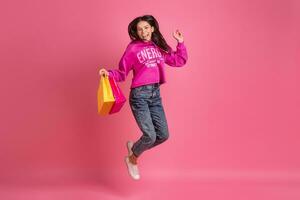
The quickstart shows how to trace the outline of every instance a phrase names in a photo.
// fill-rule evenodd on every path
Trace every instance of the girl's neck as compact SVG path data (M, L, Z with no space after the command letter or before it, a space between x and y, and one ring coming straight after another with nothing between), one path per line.
M151 40L147 41L149 40L141 40L145 43L153 42Z

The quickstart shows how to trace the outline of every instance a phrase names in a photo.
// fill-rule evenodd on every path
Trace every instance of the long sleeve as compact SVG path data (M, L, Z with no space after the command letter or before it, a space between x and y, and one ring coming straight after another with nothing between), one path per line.
M128 74L132 68L131 62L131 59L129 59L128 53L126 50L122 57L119 63L119 68L117 69L108 70L109 72L109 76L111 76L118 82L125 81L126 78Z
M165 53L164 56L165 63L173 67L180 67L184 65L187 61L188 57L186 48L183 42L182 43L178 43L177 46L176 51L172 51L168 53Z

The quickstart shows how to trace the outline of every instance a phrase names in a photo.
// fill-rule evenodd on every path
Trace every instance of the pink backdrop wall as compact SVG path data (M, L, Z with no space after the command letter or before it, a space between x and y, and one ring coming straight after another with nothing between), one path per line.
M140 167L143 178L180 177L210 179L235 178L300 181L300 138L299 51L300 53L299 2L295 0L280 1L266 0L244 0L162 1L154 0L150 2L132 1L106 1L87 0L18 1L1 1L0 64L1 83L0 168L0 182L5 183L25 183L29 180L36 182L93 181L121 188L130 182L123 159L126 153L125 142L129 139L137 139L140 134L127 102L120 113L106 117L97 116L96 92L98 85L98 71L100 67L115 68L128 42L127 25L134 17L145 14L153 14L158 20L163 34L171 46L175 47L175 41L170 34L177 28L183 32L190 59L184 68L167 68L167 83L161 87L163 99L171 134L168 142L144 154L140 161ZM131 75L120 86L128 97Z

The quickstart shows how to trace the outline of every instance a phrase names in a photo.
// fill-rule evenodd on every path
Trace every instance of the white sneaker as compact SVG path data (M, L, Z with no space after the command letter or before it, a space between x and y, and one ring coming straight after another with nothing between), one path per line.
M137 165L132 163L129 161L129 157L127 155L125 158L125 163L126 163L129 174L134 180L139 180L140 178L139 171Z
M129 156L133 154L132 150L133 142L132 141L128 141L127 143L128 155Z

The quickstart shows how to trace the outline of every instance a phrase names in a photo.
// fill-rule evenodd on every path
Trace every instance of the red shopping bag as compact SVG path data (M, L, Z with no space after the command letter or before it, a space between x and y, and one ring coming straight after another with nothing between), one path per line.
M109 77L109 81L111 86L112 91L115 101L109 113L109 114L113 114L114 113L119 112L125 103L126 102L126 98L117 84L113 77Z

